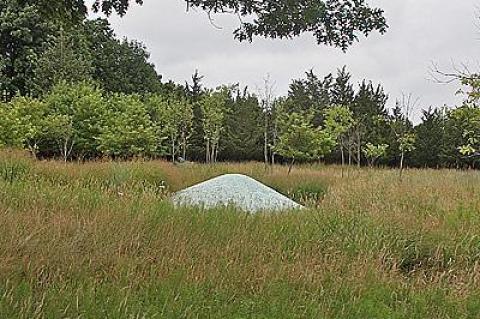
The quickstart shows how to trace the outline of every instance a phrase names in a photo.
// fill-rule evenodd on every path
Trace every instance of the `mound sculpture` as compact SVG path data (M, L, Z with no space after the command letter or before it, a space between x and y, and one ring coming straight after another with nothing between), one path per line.
M233 174L227 174L201 183L176 193L173 197L173 201L176 206L200 206L206 208L211 208L219 206L226 206L231 205L247 212L255 213L257 212L290 210L301 209L304 207L269 187L245 175Z

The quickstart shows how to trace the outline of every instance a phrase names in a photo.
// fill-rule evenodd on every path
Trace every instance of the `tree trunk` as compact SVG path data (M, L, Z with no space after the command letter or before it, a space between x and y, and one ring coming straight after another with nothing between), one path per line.
M356 133L358 134L357 139L357 165L359 169L361 166L361 138L360 133Z
M37 159L37 155L38 145L36 141L33 145L29 144L28 147L30 152L34 158L35 159Z
M295 162L295 158L292 158L292 160L289 166L288 175L290 175L292 169Z
M352 164L352 150L351 145L349 145L348 152L348 165L351 166Z
M187 161L186 160L187 144L186 132L182 132L182 138L181 136L182 142L182 156L183 160Z
M74 142L72 141L69 149L69 144L70 138L65 138L62 148L62 154L64 162L67 162L68 160L68 158L72 151Z
M66 163L68 159L68 148L67 143L68 145L68 139L65 139L63 147L62 155L63 155L64 162Z
M216 155L217 145L216 143L212 143L211 147L211 151L210 158L211 163L216 163Z
M264 157L265 165L268 165L269 160L268 157L269 153L268 155L268 114L269 113L265 112L265 125L264 130L265 128L264 135Z
M340 146L341 150L341 176L343 179L344 175L344 170L345 160L345 156L344 151L343 144Z
M175 164L175 140L173 136L172 138L172 155L171 153L172 157L172 163Z
M209 161L210 163L214 163L216 162L216 158L215 153L216 155L217 144L215 142L211 142L210 146L209 147Z
M400 179L402 178L403 172L404 156L405 155L403 151L401 154L400 167Z
M278 125L276 121L272 118L272 122L274 126L273 130L273 134L271 142L272 147L271 150L271 162L272 166L275 165L276 161L275 157L276 155L275 148L278 135Z
M217 163L218 159L218 152L219 146L217 142L215 149L214 160L215 163Z
M207 139L206 146L206 163L209 164L210 162L210 140Z

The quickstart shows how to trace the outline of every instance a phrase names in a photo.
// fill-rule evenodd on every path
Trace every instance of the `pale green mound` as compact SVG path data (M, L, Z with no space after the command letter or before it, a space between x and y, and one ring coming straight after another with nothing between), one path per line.
M178 206L200 206L205 208L209 208L232 205L247 212L277 211L301 209L304 207L271 188L259 182L248 176L236 174L228 174L204 182L188 188L173 195L173 203Z

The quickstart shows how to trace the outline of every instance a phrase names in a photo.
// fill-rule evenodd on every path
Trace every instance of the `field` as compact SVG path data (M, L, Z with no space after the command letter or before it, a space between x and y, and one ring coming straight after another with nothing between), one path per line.
M17 152L3 152L0 156L0 318L407 318L480 318L480 174L474 171L426 170L408 170L400 181L398 171L385 169L348 169L342 179L340 167L316 165L295 167L289 177L285 166L266 169L259 163L179 166L160 161L100 162L83 164L33 160ZM205 212L197 209L174 209L167 199L170 193L201 181L228 172L247 174L306 204L310 208L301 212L249 215L228 207Z

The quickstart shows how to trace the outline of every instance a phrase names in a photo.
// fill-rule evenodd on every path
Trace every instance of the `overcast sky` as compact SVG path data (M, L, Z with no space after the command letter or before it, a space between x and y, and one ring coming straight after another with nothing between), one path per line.
M249 86L254 91L268 73L276 83L276 95L286 94L291 79L303 77L305 71L313 68L316 73L323 76L344 65L353 73L355 83L364 78L383 85L390 96L390 106L404 93L411 93L419 99L419 109L427 107L458 104L461 98L455 95L458 85L441 85L431 80L429 69L433 62L446 71L452 70L452 63L468 63L474 70L478 64L477 56L480 46L480 29L476 20L480 2L476 0L453 1L449 0L370 0L372 4L384 8L390 27L386 35L381 36L376 34L360 41L345 53L340 50L316 45L313 37L308 34L293 40L270 40L256 38L253 43L239 43L233 39L232 32L238 22L237 18L230 16L215 16L215 23L223 28L220 30L211 25L206 14L200 11L186 12L185 2L181 0L145 0L144 6L133 6L124 18L110 17L117 36L140 40L146 44L151 54L151 60L165 80L170 79L182 83L190 78L196 68L205 76L205 85L212 87L228 83L238 83Z

